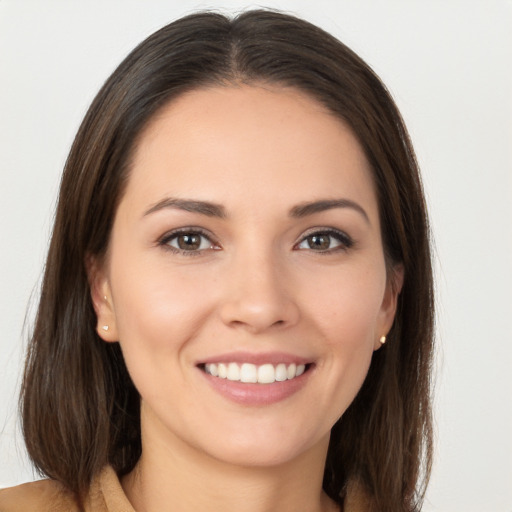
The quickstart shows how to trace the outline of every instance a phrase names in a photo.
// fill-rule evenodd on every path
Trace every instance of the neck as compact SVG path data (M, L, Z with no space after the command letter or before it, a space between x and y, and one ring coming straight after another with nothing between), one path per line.
M213 458L176 438L169 442L169 434L164 439L153 432L146 432L143 425L142 433L143 449L141 458L132 472L123 478L122 484L128 498L138 512L189 512L200 510L204 512L235 512L290 512L300 510L311 512L331 512L339 509L325 494L322 489L323 470L329 439L323 439L317 444L291 460L284 463L266 466L236 465Z

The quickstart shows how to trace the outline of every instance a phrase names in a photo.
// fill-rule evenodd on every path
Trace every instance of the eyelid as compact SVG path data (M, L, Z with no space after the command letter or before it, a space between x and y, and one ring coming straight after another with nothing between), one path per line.
M168 231L157 239L157 245L162 247L167 250L169 250L174 253L190 256L197 256L209 250L219 250L220 246L213 235L208 231L202 228L195 226L189 226L173 229ZM192 250L184 250L174 247L169 244L170 241L181 234L191 234L198 235L207 239L211 245L208 249Z
M222 248L212 233L198 226L187 226L170 230L157 239L157 245L162 247L175 253L191 256L198 255L210 250L218 250ZM311 228L304 232L293 246L294 250L301 250L298 246L304 242L309 237L315 235L324 235L331 236L340 242L340 245L321 251L309 250L323 254L330 253L342 250L350 249L354 244L354 240L345 232L336 228L319 226ZM181 234L194 234L205 238L210 242L211 246L207 249L191 250L183 250L172 246L168 243Z
M343 231L332 227L315 227L309 229L301 235L297 242L294 245L294 249L301 250L297 247L309 237L315 235L327 235L337 239L340 243L340 245L323 251L316 251L309 249L313 252L316 252L320 254L332 253L341 250L346 250L352 248L355 243L352 237Z

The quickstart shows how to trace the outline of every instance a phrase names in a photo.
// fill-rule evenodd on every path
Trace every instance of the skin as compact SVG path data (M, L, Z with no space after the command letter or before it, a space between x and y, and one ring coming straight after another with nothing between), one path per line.
M137 512L239 510L250 512L334 509L321 487L330 429L354 399L368 371L372 354L392 325L402 277L399 268L389 280L381 240L377 200L369 167L360 145L347 127L310 97L292 88L242 85L193 90L168 104L146 127L137 146L128 185L117 211L106 262L92 266L90 280L100 336L107 342L119 342L132 378L140 393L143 454L135 470L121 482ZM311 361L304 384L296 393L275 403L251 405L237 403L216 392L197 364L211 357L239 351L252 354L283 352ZM167 197L211 202L223 207L224 218L172 207L153 208ZM342 198L358 205L332 208L300 217L290 216L291 209L309 202ZM179 239L168 234L174 229L201 228L208 237L200 237L200 248L177 253ZM342 231L341 240L325 233L328 229ZM306 236L320 234L321 248Z

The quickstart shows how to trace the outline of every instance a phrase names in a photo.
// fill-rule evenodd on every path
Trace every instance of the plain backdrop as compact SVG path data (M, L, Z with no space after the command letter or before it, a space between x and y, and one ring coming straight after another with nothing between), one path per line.
M264 6L282 9L310 20L337 36L368 61L389 87L409 127L423 172L436 246L438 337L436 400L436 459L425 510L440 512L512 512L512 11L511 1L390 1L268 0ZM230 13L258 5L235 1L208 3L181 1L54 1L0 0L0 327L0 485L9 485L35 478L25 455L17 418L17 398L24 347L31 322L46 251L61 170L78 125L95 93L122 58L142 39L171 20L200 8L216 8Z

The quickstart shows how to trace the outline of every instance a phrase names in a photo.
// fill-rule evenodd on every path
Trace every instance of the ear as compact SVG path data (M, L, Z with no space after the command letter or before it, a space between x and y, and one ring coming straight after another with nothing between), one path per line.
M97 318L96 330L101 339L107 342L118 342L118 337L115 312L108 275L104 262L93 256L87 256L86 265L91 296L93 305Z
M374 345L374 350L378 350L385 342L385 338L392 326L396 313L398 298L403 286L404 276L404 269L402 264L397 264L388 273L388 277L384 296L376 327L376 339ZM384 337L384 341L381 341L383 336Z

